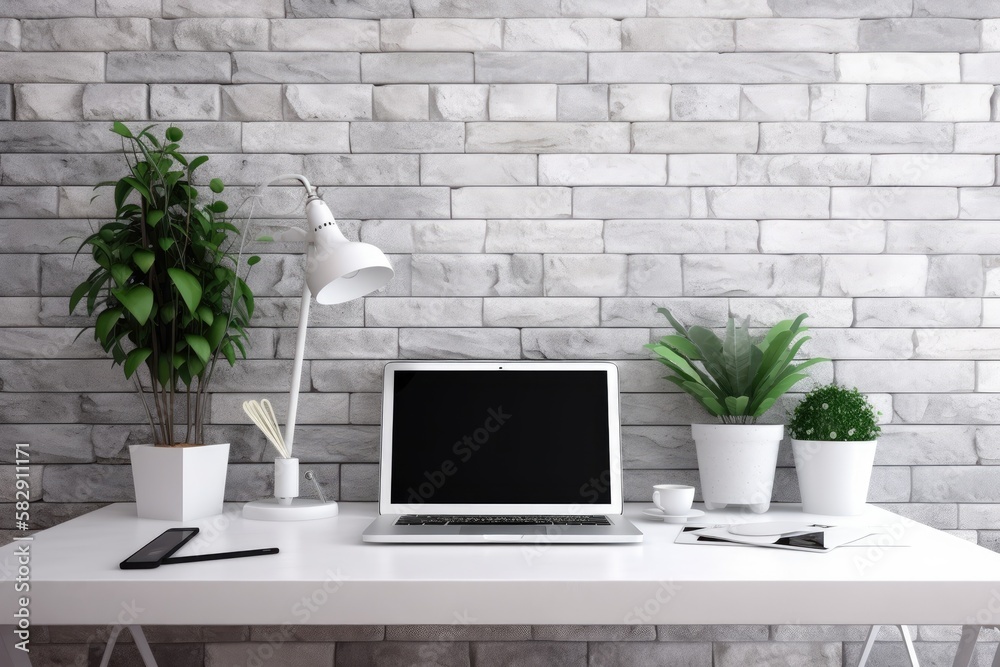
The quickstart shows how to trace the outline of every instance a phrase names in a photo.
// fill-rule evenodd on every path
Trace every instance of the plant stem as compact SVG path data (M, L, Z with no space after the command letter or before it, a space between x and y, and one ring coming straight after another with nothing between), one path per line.
M156 424L145 397L145 393L138 378L138 372L133 376L133 380L140 398L151 429L154 440L156 439Z

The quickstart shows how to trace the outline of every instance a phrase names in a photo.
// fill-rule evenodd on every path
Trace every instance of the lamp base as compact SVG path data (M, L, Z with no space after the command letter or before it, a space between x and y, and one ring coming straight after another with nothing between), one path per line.
M244 505L242 513L244 518L253 520L272 521L289 521L310 520L334 517L339 514L339 507L337 502L333 501L324 503L318 500L298 498L294 498L289 505L280 505L276 497L249 502Z

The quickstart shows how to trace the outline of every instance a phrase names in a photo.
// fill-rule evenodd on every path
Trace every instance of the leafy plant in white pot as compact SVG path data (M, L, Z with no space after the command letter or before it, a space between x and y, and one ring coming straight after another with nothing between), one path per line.
M238 354L246 358L247 326L254 309L253 294L238 274L242 254L232 249L241 238L239 230L222 217L229 207L222 200L204 201L192 183L192 174L209 159L203 155L189 161L178 149L183 133L176 127L168 128L162 141L145 129L136 134L117 121L111 130L121 136L129 172L119 180L98 185L114 187L115 217L85 239L79 249L86 249L98 266L73 292L69 306L71 314L82 301L89 316L96 315L94 337L134 384L152 430L153 444L129 447L139 517L183 521L221 513L230 444L203 445L209 386L220 356L233 366ZM218 195L225 188L221 181L212 178L209 188ZM250 256L245 265L253 266L260 258Z
M667 379L695 398L718 423L710 424L692 424L692 433L695 440L703 500L708 509L721 509L730 504L748 506L755 513L765 512L769 507L779 446L783 436L783 425L758 425L756 420L769 410L778 398L807 376L802 370L825 359L804 360L794 363L796 356L809 337L800 335L808 329L801 325L807 314L775 324L762 338L751 336L748 319L739 327L731 316L727 323L725 339L721 339L710 329L699 326L684 327L666 308L658 308L677 332L647 346L672 373Z
M864 511L877 444L877 437L882 432L877 420L880 414L858 390L831 384L810 391L795 408L788 424L804 512L827 515L848 516L859 515Z

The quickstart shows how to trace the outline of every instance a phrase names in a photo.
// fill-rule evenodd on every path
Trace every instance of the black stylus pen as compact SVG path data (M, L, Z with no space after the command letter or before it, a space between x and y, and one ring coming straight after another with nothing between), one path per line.
M267 548L239 551L197 555L165 558L159 564L173 564L216 560L275 554L279 553L279 548L275 547L271 548Z

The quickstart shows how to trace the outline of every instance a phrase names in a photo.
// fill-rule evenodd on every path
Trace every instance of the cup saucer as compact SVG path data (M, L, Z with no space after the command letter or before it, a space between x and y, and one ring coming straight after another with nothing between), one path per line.
M699 517L706 515L703 510L695 509L691 509L683 514L677 515L668 515L658 508L653 507L644 509L643 514L648 517L662 520L668 523L684 523L687 519Z

